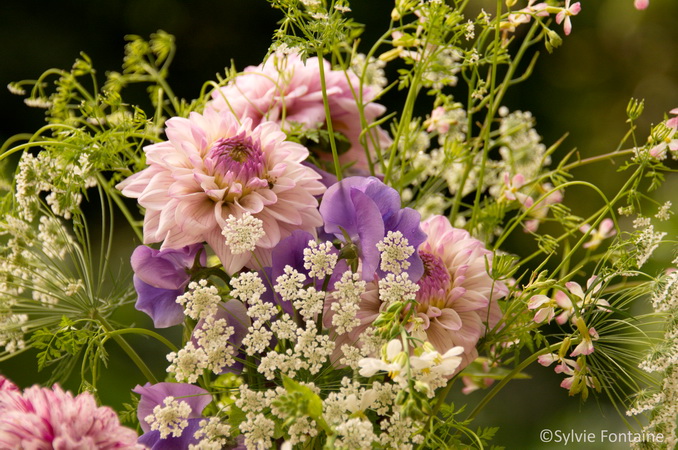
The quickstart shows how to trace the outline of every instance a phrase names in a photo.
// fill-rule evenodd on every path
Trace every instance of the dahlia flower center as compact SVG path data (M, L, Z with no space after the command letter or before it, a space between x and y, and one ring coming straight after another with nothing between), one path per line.
M223 178L232 178L241 182L245 182L253 178L260 178L264 177L265 167L264 155L258 143L253 142L251 138L245 137L238 136L229 138L222 138L216 141L209 151L206 158L212 161L215 173Z
M422 260L424 267L424 273L418 282L419 288L417 295L417 300L420 301L423 299L444 298L446 291L450 288L451 278L448 269L440 257L420 250L419 255Z

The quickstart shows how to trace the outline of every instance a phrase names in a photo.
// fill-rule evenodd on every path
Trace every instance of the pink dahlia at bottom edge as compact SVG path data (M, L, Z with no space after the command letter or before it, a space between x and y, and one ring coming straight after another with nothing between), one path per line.
M234 255L226 244L222 231L229 216L240 218L247 213L263 222L264 236L257 241L255 254L261 264L270 265L270 251L281 239L300 229L315 233L315 228L323 224L315 197L326 191L318 173L301 164L308 156L308 150L300 144L288 141L278 125L272 122L263 122L254 127L250 118L239 122L233 115L208 109L204 115L192 112L188 118L173 117L167 121L166 134L169 140L144 147L148 167L117 185L124 195L135 198L146 210L144 218L144 244L162 242L162 248L178 248L206 241L220 259L227 273L233 274L245 266L259 269L250 251Z
M481 241L471 237L468 231L452 227L445 216L433 216L420 224L427 238L417 249L424 266L424 273L417 283L419 287L416 297L416 309L411 317L408 327L412 336L431 343L439 353L443 354L454 346L461 346L464 350L458 372L475 360L478 355L476 345L486 330L494 328L503 315L497 301L508 294L508 288L503 282L492 279L485 267L491 267L492 252L486 249ZM343 344L357 342L361 333L375 321L384 305L380 298L376 283L369 283L362 297L356 317L360 320L360 326L348 333L337 338L337 348ZM338 358L339 353L334 353L333 360Z
M131 429L121 426L115 411L108 407L98 407L93 396L88 391L75 396L56 385L52 389L35 386L25 389L23 393L13 384L0 375L0 448L5 449L68 450L113 449L144 449L142 445L137 445L137 434Z
M326 124L318 57L312 57L303 62L299 55L274 53L261 65L248 67L230 83L212 93L213 100L205 108L225 112L230 112L240 119L250 118L255 125L267 120L279 123L285 130L294 128L294 124L300 124L304 130L324 128ZM385 112L385 107L372 101L375 95L371 88L364 87L361 94L359 78L349 70L332 70L330 63L322 59L327 98L333 130L341 133L349 140L350 148L339 156L341 164L352 164L351 169L368 170L367 156L359 138L365 129L360 116L368 126ZM382 148L389 146L392 141L384 130L375 126L366 133L366 142L372 151L376 145ZM315 156L328 160L332 157L328 151ZM356 99L362 103L362 109Z

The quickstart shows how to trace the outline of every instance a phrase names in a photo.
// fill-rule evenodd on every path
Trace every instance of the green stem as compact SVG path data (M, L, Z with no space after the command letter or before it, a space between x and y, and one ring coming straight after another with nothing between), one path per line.
M152 337L162 343L166 345L170 350L174 352L178 352L179 350L174 344L163 336L151 330L140 328L126 328L107 332L107 336L114 337L115 335L130 334L137 334L146 335Z
M468 422L472 421L480 412L499 392L505 385L528 366L534 362L540 356L547 353L551 353L560 348L561 343L553 344L530 356L510 372L507 376L500 380L480 402L476 406L469 415L466 420Z
M153 384L159 383L157 379L142 359L125 339L111 326L109 322L96 311L93 314L93 318L98 321L107 333L107 336L112 337L136 365L150 383Z
M332 154L336 175L338 181L342 181L342 171L338 156L331 117L327 93L323 55L321 50L318 49L319 71L323 101L323 104L325 112L327 128Z

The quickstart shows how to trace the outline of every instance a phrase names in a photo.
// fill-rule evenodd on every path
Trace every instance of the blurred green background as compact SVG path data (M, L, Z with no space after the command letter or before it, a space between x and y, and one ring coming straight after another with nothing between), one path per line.
M43 122L43 110L27 108L21 97L13 96L3 88L11 81L34 78L50 67L68 68L82 50L92 58L97 71L120 70L126 33L146 37L160 28L176 36L177 53L169 81L178 96L191 99L197 96L203 82L214 79L233 59L238 69L261 62L280 14L263 0L105 0L62 0L58 2L32 0L0 1L0 122L0 143L15 133L35 131ZM553 54L543 53L532 78L511 90L505 104L511 109L531 110L537 119L537 128L547 146L569 131L562 152L575 148L584 156L612 151L627 130L625 108L630 97L645 99L645 112L638 123L640 140L646 138L651 124L661 121L665 112L678 106L678 0L652 0L648 11L635 11L632 0L584 0L582 12L573 19L574 31ZM541 429L600 433L603 429L624 431L623 424L604 399L591 399L583 406L558 386L562 378L551 369L534 366L528 371L535 379L515 382L489 404L479 423L502 427L493 443L519 449L560 448L562 444L542 444L538 438ZM129 399L129 389L145 380L110 343L111 362L100 392L102 400L117 407ZM368 26L363 39L369 42L384 31L393 3L389 0L354 0L352 6L354 19ZM46 380L47 374L38 374L31 353L0 364L0 370L22 386ZM578 173L613 192L624 180L613 164L605 163ZM161 375L165 364L164 349L152 342L131 339L142 355ZM132 236L122 233L116 258L124 266L134 245ZM580 216L599 207L575 196L565 199ZM674 175L656 195L660 202L674 198L678 183ZM120 318L150 327L150 320L130 307ZM597 443L569 448L623 448L627 445ZM494 10L494 0L470 0L488 11ZM455 394L455 402L476 401L483 393L475 393L467 397ZM670 254L658 257L671 260Z

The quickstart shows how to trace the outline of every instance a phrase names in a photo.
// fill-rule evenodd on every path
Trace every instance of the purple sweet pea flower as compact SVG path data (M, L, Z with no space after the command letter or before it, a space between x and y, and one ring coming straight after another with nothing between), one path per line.
M194 385L183 383L172 383L162 382L152 385L148 382L143 386L137 385L132 391L141 395L138 407L137 414L140 425L145 434L140 437L138 442L152 449L165 449L170 448L185 449L191 444L195 444L199 441L194 437L194 433L200 428L199 423L202 418L202 411L212 401L212 397L206 390ZM168 436L161 440L159 431L151 429L145 418L153 413L155 406L163 406L165 398L171 396L178 400L188 403L191 408L191 412L188 417L188 425L179 437Z
M327 189L319 209L325 223L325 231L344 241L343 229L354 244L358 245L360 258L362 262L362 278L371 281L375 273L384 277L384 272L380 270L380 253L376 246L390 231L399 231L415 249L427 238L420 226L420 213L410 208L401 208L400 196L396 190L386 185L376 177L348 177ZM414 283L423 275L424 266L416 251L408 259L410 266L406 271Z
M312 281L309 275L309 269L304 268L304 249L308 248L308 243L315 238L307 231L296 230L288 237L280 241L272 251L272 266L264 268L260 275L266 287L266 291L262 296L262 300L270 302L275 302L280 304L284 312L293 315L294 311L293 307L290 302L281 302L277 296L274 296L274 289L272 285L279 276L283 275L286 266L290 266L305 277L303 284L305 285ZM348 268L347 263L343 260L339 260L337 264L328 284L330 290L332 290L334 284ZM316 289L321 290L323 285L324 279L319 279L315 281Z
M131 264L135 273L133 281L138 297L135 307L149 315L153 320L155 328L165 328L181 323L184 318L183 307L176 303L176 298L184 293L184 291L190 280L187 270L194 266L196 255L200 252L200 265L206 265L206 256L203 244L194 244L178 249L171 249L157 250L142 245L137 247L134 251L131 258Z

